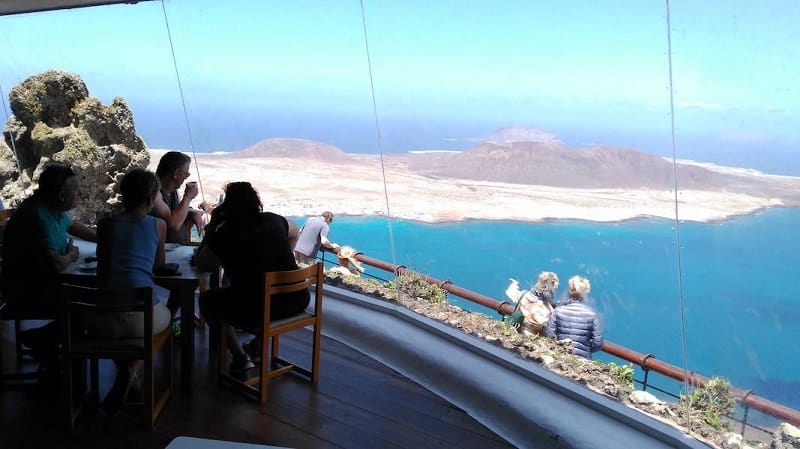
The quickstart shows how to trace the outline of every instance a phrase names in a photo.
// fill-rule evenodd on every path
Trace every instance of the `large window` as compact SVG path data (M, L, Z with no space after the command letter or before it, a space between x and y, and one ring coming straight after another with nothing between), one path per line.
M555 271L561 279L558 300L565 300L568 279L577 274L591 280L589 303L600 314L606 339L701 375L726 377L735 386L798 409L799 391L800 319L793 302L800 285L793 266L800 249L792 234L798 223L797 105L798 51L793 45L800 7L791 4L714 6L689 2L642 1L606 2L369 2L233 2L176 0L2 17L0 84L7 99L9 90L31 75L55 68L78 74L104 104L123 96L133 112L137 131L152 151L153 165L164 149L194 153L204 201L216 202L226 182L246 180L257 186L266 209L292 217L299 223L328 209L336 215L329 238L337 243L502 301L510 277L529 288L540 271ZM454 297L454 304L498 318L494 311ZM653 384L677 394L681 387L672 380L656 379ZM393 274L369 267L366 274L389 280ZM53 29L70 38L54 39Z

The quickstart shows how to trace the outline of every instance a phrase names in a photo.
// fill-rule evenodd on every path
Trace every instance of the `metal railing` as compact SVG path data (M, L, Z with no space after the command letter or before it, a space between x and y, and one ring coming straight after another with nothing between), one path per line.
M687 373L681 368L657 359L654 354L644 354L611 342L606 341L601 348L603 352L641 367L644 374L643 380L637 382L643 386L643 390L647 390L648 386L673 397L677 396L648 384L649 373L652 371L680 382L687 381L691 386L704 387L710 379L693 372ZM358 253L354 256L359 261L370 266L398 275L407 274L418 276L431 284L436 285L451 294L493 310L504 316L513 313L514 305L506 301L500 301L474 292L458 286L447 280L441 280L409 269L403 265L395 265L367 256L362 253ZM732 393L744 409L744 416L742 420L742 434L747 423L749 409L751 408L794 425L800 425L800 411L793 409L758 396L751 390L744 390L733 388ZM322 261L325 262L324 251ZM374 276L370 277L381 279ZM767 431L756 426L761 430Z

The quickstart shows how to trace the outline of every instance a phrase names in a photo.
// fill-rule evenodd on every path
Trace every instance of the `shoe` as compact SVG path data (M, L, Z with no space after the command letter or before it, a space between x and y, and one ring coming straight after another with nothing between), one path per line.
M133 370L125 369L118 369L115 381L102 403L101 406L107 416L113 416L120 410L133 383L134 379L131 372Z
M256 337L243 344L243 349L250 358L254 363L259 363L261 360L261 350L259 342L257 337Z
M255 365L247 354L240 357L234 356L233 360L230 365L229 371L231 375L241 375L246 373L250 369L254 368Z
M142 379L136 369L122 369L117 371L117 376L111 389L104 400L101 405L102 408L109 417L113 416L125 405L134 405L143 403Z
M123 399L124 405L140 405L144 404L143 379L138 370L132 374L132 378L129 383L127 391Z
M37 328L28 329L21 331L19 336L21 344L31 350L31 356L38 361L48 361L54 358L57 353L56 345L57 331L55 324L51 323L44 326Z

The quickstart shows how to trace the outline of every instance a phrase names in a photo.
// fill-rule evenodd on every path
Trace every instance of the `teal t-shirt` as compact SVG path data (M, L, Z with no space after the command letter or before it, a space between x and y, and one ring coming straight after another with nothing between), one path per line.
M72 221L70 216L65 212L54 213L43 206L39 206L37 213L43 229L47 237L48 249L54 251L60 255L65 255L67 246L69 239L67 232L71 225Z

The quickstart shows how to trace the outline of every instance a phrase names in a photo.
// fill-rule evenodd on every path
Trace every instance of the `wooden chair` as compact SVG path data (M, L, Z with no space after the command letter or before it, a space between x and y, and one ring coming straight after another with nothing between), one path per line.
M32 381L36 381L41 379L43 373L42 368L32 357L32 351L22 345L20 334L22 330L21 325L22 321L40 321L44 322L52 320L54 316L43 316L22 311L10 304L0 301L0 321L14 321L16 362L17 368L15 372L0 372L0 385L5 386L19 386L32 385ZM32 365L36 365L33 370L25 368ZM0 354L0 361L2 357Z
M144 420L151 429L172 392L173 376L173 337L169 327L157 335L153 335L153 314L152 289L148 287L123 289L103 288L93 288L62 284L60 292L63 315L60 320L63 329L64 361L66 402L70 428L74 428L82 407L75 404L73 365L76 360L90 360L90 394L98 401L99 379L98 359L144 361ZM87 335L83 323L108 319L108 315L129 312L144 312L143 338L112 338ZM155 395L154 357L166 348L166 384L163 392ZM81 384L85 385L85 378Z
M261 359L257 377L242 380L229 374L227 370L227 353L223 333L219 331L219 370L221 382L228 383L250 395L263 405L267 401L269 381L273 378L294 371L308 377L312 384L317 384L319 376L319 361L322 319L323 275L323 265L318 263L305 268L291 271L269 272L265 274L265 291L263 325L259 328L246 327L240 323L230 322L233 326L255 334L261 341ZM311 351L311 370L305 368L279 357L280 336L288 332L304 328L308 326L313 326L313 341ZM276 321L270 321L270 306L273 295L301 291L310 287L315 285L314 313L306 311L296 316Z
M7 312L4 316L0 317L3 320L13 320L14 322L15 345L17 362L22 363L25 356L31 354L30 349L24 347L21 342L20 333L22 330L22 321L31 320L42 319L42 317L34 316L22 317L24 316L14 316L15 314ZM4 209L0 210L0 262L2 262L2 235L8 222L16 210L12 208L10 209Z

